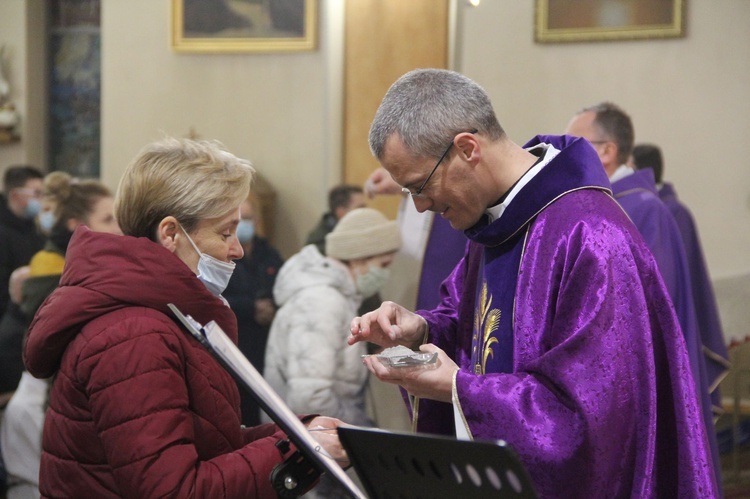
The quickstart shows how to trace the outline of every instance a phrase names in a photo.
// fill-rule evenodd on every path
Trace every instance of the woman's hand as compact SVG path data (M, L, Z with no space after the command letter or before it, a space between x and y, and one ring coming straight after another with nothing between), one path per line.
M267 326L271 324L276 312L276 308L273 302L270 298L262 298L255 301L255 321L262 326Z
M349 467L350 463L347 454L340 442L336 428L347 425L338 419L324 416L319 416L311 420L307 427L313 437L321 446L323 450L343 468Z

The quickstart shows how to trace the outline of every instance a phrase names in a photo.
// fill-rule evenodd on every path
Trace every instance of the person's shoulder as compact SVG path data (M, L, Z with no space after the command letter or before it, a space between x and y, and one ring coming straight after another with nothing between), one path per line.
M331 321L335 316L343 311L348 310L351 299L337 286L331 282L321 282L323 281L301 287L298 291L288 302L284 304L287 309L291 308L295 310L295 313L309 317L325 318L326 321Z
M278 257L281 260L280 252L271 243L267 238L256 236L253 242L254 246L254 253L257 248L258 253L262 255Z
M541 212L539 216L551 218L558 229L563 231L568 230L571 225L575 225L581 221L597 222L606 220L610 220L618 224L623 223L627 218L624 214L622 209L609 193L601 189L586 188L573 191L559 197L551 203Z
M30 277L35 277L53 275L58 275L62 274L63 269L65 262L64 256L58 252L46 250L41 250L32 257L29 264L30 270Z
M19 232L16 227L10 224L4 222L0 220L0 238L0 245L8 245L12 243L14 237L18 237L23 234Z
M122 341L132 341L142 337L150 336L154 338L160 335L166 335L171 336L181 333L179 326L169 317L164 313L149 307L137 306L119 308L114 311L102 315L88 322L81 333L90 341L97 337L101 340L108 343Z
M557 199L539 214L533 229L534 234L551 244L553 240L557 241L563 239L574 245L603 245L614 248L618 246L627 247L637 243L637 230L622 207L605 191L596 189L581 189L567 194Z

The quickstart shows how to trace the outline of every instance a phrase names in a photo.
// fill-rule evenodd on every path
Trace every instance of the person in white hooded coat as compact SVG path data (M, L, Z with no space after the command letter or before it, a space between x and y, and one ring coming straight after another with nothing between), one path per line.
M388 268L401 244L398 225L374 209L360 208L347 213L326 237L326 257L313 245L307 245L281 267L274 286L274 298L279 308L272 324L266 349L264 377L296 413L314 413L336 417L347 423L358 425L373 425L365 410L365 394L368 372L362 363L361 355L366 353L366 345L348 346L349 326L363 299L376 293L388 278Z

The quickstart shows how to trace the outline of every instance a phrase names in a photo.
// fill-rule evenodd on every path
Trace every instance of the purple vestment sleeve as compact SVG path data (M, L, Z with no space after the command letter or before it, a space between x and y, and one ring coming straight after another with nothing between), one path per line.
M655 258L674 306L685 340L702 411L715 470L719 481L720 464L717 441L713 421L713 403L711 397L711 381L708 366L710 365L704 353L694 294L694 286L683 239L678 225L667 206L659 198L654 180L653 169L641 169L611 185L615 198L631 219L644 239Z

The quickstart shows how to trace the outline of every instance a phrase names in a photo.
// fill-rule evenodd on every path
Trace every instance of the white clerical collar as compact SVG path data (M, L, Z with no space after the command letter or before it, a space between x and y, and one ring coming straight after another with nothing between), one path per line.
M609 178L611 184L634 173L636 171L631 167L624 164L618 167Z
M544 149L543 157L527 172L521 178L507 195L503 202L488 208L485 213L490 217L489 223L500 218L506 209L510 204L518 192L542 170L560 151L550 144L545 143L541 143L526 149L529 152L535 149Z

